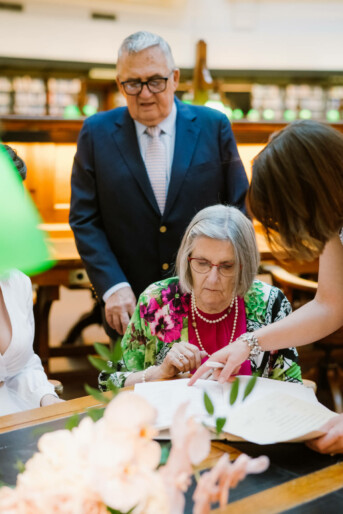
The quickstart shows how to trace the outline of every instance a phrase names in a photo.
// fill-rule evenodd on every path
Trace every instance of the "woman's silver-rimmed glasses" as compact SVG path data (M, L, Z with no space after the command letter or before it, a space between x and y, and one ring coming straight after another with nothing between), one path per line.
M231 276L235 274L235 268L234 263L222 264L214 264L209 261L204 259L194 258L188 257L188 261L192 269L197 273L205 274L209 272L213 267L217 267L218 273L225 277Z
M167 77L160 77L152 78L146 81L134 80L129 80L121 82L121 86L122 85L126 94L134 96L139 95L142 91L145 84L151 93L162 93L166 88L168 79L169 79L173 72L172 70Z

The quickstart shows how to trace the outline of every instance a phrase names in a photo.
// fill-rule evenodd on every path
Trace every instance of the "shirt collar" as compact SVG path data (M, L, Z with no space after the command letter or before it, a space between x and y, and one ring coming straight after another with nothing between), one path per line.
M175 130L177 110L175 102L173 102L172 110L168 116L158 124L159 128L165 133L170 136L172 136ZM147 127L136 120L134 120L136 131L138 138L140 138L145 131Z

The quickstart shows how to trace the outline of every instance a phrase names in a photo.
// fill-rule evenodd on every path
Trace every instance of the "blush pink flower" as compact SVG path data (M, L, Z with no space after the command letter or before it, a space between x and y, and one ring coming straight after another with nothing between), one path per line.
M224 454L218 461L216 465L209 471L202 474L200 478L193 496L194 503L193 514L210 514L211 503L219 502L221 508L228 503L230 487L235 488L239 481L243 480L248 473L259 473L265 471L269 465L269 459L264 456L253 459L244 454L240 455L235 462L230 462L228 454Z
M193 472L192 464L197 464L207 457L210 450L210 435L208 430L203 426L195 422L193 418L187 418L187 403L183 403L177 410L174 416L172 426L170 431L171 435L172 445L171 451L166 465L160 468L160 473L167 489L172 514L182 514L184 510L185 500L183 493L187 490L191 482L191 476Z
M7 514L16 514L19 512L20 500L17 490L5 486L0 489L0 512Z

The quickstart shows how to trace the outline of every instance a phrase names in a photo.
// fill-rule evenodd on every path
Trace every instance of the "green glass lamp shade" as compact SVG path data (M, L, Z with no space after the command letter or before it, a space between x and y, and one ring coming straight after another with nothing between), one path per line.
M71 105L66 106L63 113L63 117L67 119L73 119L82 116L81 112L78 106L76 105L71 104Z
M213 109L218 110L221 112L225 113L225 107L223 103L219 100L208 100L204 105Z
M247 114L247 119L250 121L259 121L260 119L260 114L258 110L253 108L249 110Z
M37 227L41 221L36 208L24 187L15 167L5 150L0 147L0 270L0 277L10 270L16 268L28 274L33 274L41 272L53 266L54 262L51 259L43 232Z
M331 109L327 111L326 116L327 120L330 122L334 122L339 121L340 117L339 111L335 109Z
M238 120L243 119L244 115L243 110L238 108L235 108L232 113L232 117L234 120Z
M301 109L299 113L299 118L302 119L306 120L307 119L311 119L312 117L312 112L308 109Z
M268 108L263 111L263 118L268 121L274 120L275 116L275 111L272 109Z
M296 112L294 110L290 109L286 109L283 114L284 119L289 122L294 121L296 118Z
M90 116L94 115L97 111L97 110L94 106L87 104L83 107L83 114L86 116Z

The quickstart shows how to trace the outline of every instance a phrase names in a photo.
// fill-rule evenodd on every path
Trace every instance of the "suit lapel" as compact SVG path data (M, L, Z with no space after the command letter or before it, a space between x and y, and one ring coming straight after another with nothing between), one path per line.
M181 187L193 155L200 130L195 121L197 116L192 113L190 108L181 102L176 100L177 109L176 128L175 147L172 168L165 209L163 217L167 216L171 209Z
M143 193L156 212L160 215L159 208L149 180L143 160L140 151L135 128L134 123L126 108L123 112L121 117L116 121L113 133L113 136L119 151L129 170L138 183Z

